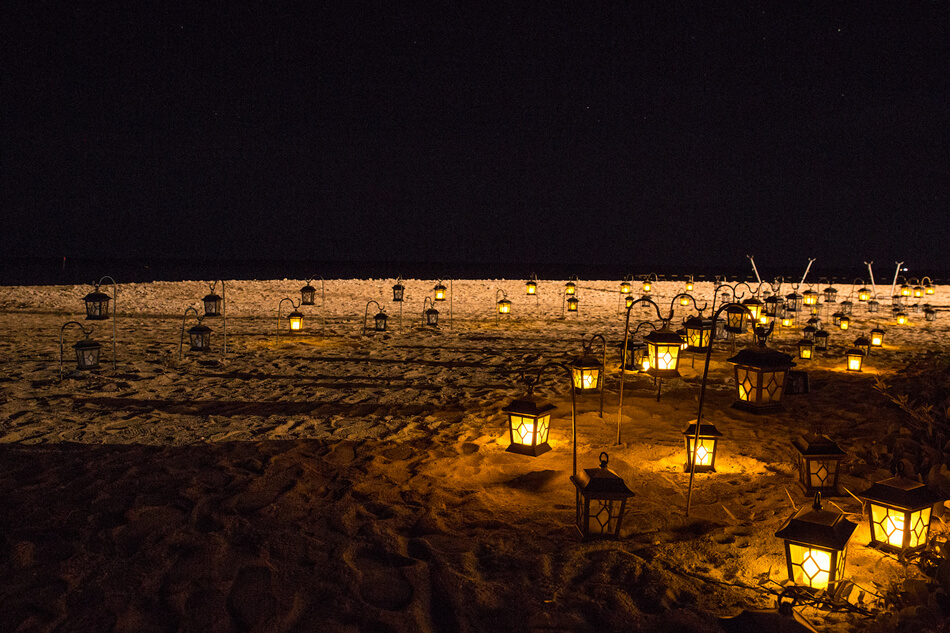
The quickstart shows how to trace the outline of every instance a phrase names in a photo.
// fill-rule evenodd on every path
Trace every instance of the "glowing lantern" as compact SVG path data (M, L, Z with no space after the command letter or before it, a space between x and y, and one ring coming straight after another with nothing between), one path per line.
M211 329L199 323L188 330L191 351L202 352L208 351L210 348Z
M110 318L109 307L110 296L99 291L97 286L95 290L84 297L86 312L86 320L106 320Z
M823 290L824 298L825 303L835 303L838 291L833 287L828 287Z
M896 320L898 325L903 325L907 323L907 314L904 312L898 312L896 315Z
M73 347L75 352L77 363L78 370L89 370L98 368L100 358L101 344L87 337L77 342Z
M764 306L760 300L753 296L742 301L742 305L748 309L751 315L752 321L758 321L759 318L763 311Z
M445 301L446 288L440 281L434 288L434 301Z
M933 284L929 283L924 286L924 290L926 295L934 295L935 293L935 288Z
M923 297L924 293L924 289L922 286L918 285L914 287L913 287L912 291L913 293L913 297L918 298L919 298Z
M850 318L847 316L842 316L839 321L839 327L841 331L845 331L849 329L850 325Z
M573 361L570 366L573 378L574 386L577 391L591 391L600 388L603 377L603 367L601 363L597 358L590 354L585 353Z
M526 295L536 295L537 291L537 284L534 280L530 280L526 282Z
M651 292L652 288L652 285L649 279L648 279L643 282L642 289L643 293L647 294Z
M627 499L635 495L620 477L607 467L609 456L605 453L600 453L600 468L584 469L571 479L576 488L576 526L584 540L599 538L618 538Z
M865 355L865 356L869 355L871 343L870 339L864 336L859 336L854 342L854 347L862 351Z
M552 448L548 445L548 436L551 414L557 407L535 396L529 390L528 394L513 401L502 410L508 414L511 443L506 451L524 455L539 456Z
M401 283L397 282L392 288L393 292L393 302L404 302L404 295L405 287Z
M686 282L685 288L685 292L692 292L694 287L694 284L692 280L690 280Z
M649 357L647 345L639 341L635 341L631 339L627 344L627 352L624 356L624 364L622 368L624 371L644 373L649 369Z
M802 360L811 360L814 354L815 344L813 339L803 338L797 343L798 351L798 358Z
M644 339L648 346L650 367L647 371L648 375L659 378L679 377L678 369L679 355L682 348L683 338L665 326L660 330L650 332Z
M867 306L869 313L875 313L879 312L880 304L877 300L872 299L868 301Z
M818 301L818 293L810 289L805 291L802 295L802 299L803 305L811 307L817 305Z
M682 297L681 295L679 302L681 306L689 306L690 300L689 296L684 295Z
M579 301L576 297L572 296L567 301L567 310L570 312L577 312L578 310Z
M829 333L822 329L820 329L815 332L814 336L815 350L818 351L825 351L828 349Z
M307 285L300 289L301 297L301 305L314 305L315 301L315 297L316 289L308 283ZM207 301L208 297L204 300Z
M792 315L787 311L785 311L782 316L781 322L781 326L786 328L794 326L794 320Z
M924 310L925 320L931 322L935 321L936 312L933 308L928 306Z
M857 496L867 502L867 511L871 534L871 546L896 553L921 550L926 547L929 535L933 505L942 500L920 482L899 475L879 482Z
M625 280L621 282L620 291L623 294L629 294L631 291L631 285L629 281Z
M565 294L570 296L576 294L576 284L572 281L568 281L565 285Z
M912 292L910 286L905 283L901 285L899 293L899 297L907 297L911 296Z
M865 287L858 290L858 300L861 302L867 302L871 297L871 290Z
M693 445L696 438L696 422L694 419L683 433L685 440L686 456L685 471L689 473L692 459L696 460L694 472L698 473L715 472L715 461L718 438L723 436L712 423L701 423L699 430L699 438L694 452Z
M630 308L631 308L634 303L635 299L632 295L627 295L625 298L625 307L629 309Z
M431 307L425 311L425 321L427 326L436 327L438 326L439 311L433 307Z
M760 345L744 349L727 361L734 364L737 399L733 406L756 413L767 411L780 407L788 371L794 364L790 355Z
M507 298L503 298L497 302L497 310L499 314L507 315L510 314L511 302Z
M840 323L841 319L844 315L842 312L838 311L838 312L833 313L832 318L833 325L836 327L840 327Z
M789 581L820 591L826 589L842 579L845 567L846 547L857 525L847 520L841 514L823 509L821 505L821 494L816 492L814 504L810 507L804 507L789 518L775 536L784 540Z
M387 327L388 317L384 312L381 311L375 315L374 320L374 330L378 332L386 331Z
M870 343L871 347L883 347L883 340L885 332L882 328L875 328L871 330Z
M223 301L222 297L214 293L210 293L203 298L202 301L204 307L205 317L216 317L221 316L221 313L223 305Z
M685 321L687 351L694 352L705 353L708 349L711 343L713 325L711 319L704 319L699 316L694 316Z
M734 304L726 307L725 312L726 317L725 322L725 330L734 334L738 334L744 332L746 328L744 319L747 313L743 307Z
M847 371L856 372L861 372L863 363L865 356L864 352L857 348L851 348L846 352L847 362Z
M797 460L799 475L799 482L806 494L811 496L817 493L837 495L837 490L840 463L847 454L832 440L826 436L809 434L793 440L792 444L798 453Z
M303 319L303 314L296 310L293 310L287 317L290 331L299 331L302 329Z

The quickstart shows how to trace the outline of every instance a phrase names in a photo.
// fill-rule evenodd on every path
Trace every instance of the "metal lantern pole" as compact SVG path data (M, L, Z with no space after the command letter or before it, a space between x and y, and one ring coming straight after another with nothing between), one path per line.
M80 328L86 338L90 336L94 330L94 326L90 326L88 332L82 324L76 321L71 321L66 323L61 327L60 338L60 380L62 381L64 377L63 360L63 348L64 332L67 327L71 325L75 325Z
M449 308L450 306L449 315L449 329L452 330L453 328L453 312L454 302L453 281L451 278L449 281Z
M213 294L215 290L217 283L221 282L222 288L222 306L223 328L223 337L222 362L226 360L227 348L227 311L226 288L225 280L217 280L210 285L210 292Z
M582 338L583 353L587 353L591 348L595 339L600 338L603 344L603 349L602 368L600 382L601 399L599 417L603 418L604 401L605 393L606 366L607 352L607 345L606 340L601 334L596 334L591 336L590 342L585 344Z
M364 312L364 318L362 331L362 335L365 335L366 331L366 326L369 306L374 303L377 307L378 312L382 313L382 309L379 303L374 300L371 300L367 302Z
M183 341L185 329L185 323L189 312L193 312L198 320L200 325L201 319L196 308L192 307L187 307L183 315L180 339L179 356L179 363L182 359L183 349Z
M713 345L711 343L706 353L700 393L695 435L693 441L693 447L698 446L707 383ZM686 516L689 516L695 471L695 462L696 460L687 455L690 465L690 473L687 497ZM737 303L730 303L722 306L712 315L712 322L713 330L720 314L731 306L737 306L748 313L751 319L755 315L744 305Z
M116 331L117 309L117 285L115 281L112 277L107 275L102 277L94 286L98 289L107 278L113 284L113 308L112 312L113 320L112 336L113 350L113 370L116 371L116 344L117 338Z
M647 303L653 306L656 312L658 319L662 320L658 305L649 298L641 297L633 302L626 310L626 314L624 330L624 337L621 355L621 374L619 394L618 416L617 425L617 444L621 444L622 412L627 347L629 340L629 330L630 314L633 307L639 303Z

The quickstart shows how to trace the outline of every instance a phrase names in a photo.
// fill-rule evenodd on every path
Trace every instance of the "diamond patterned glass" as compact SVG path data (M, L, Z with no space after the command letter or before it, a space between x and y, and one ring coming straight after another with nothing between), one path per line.
M817 589L826 589L832 577L832 552L796 544L788 543L792 580L797 584L805 585ZM843 554L840 558L843 562Z

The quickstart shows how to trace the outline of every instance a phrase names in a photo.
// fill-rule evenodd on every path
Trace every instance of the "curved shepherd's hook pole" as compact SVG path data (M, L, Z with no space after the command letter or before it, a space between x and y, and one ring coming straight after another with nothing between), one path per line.
M211 294L214 294L217 283L221 282L222 288L222 307L223 329L222 363L226 360L227 348L227 310L226 287L224 279L215 281L211 284L210 289Z
M603 418L603 413L605 392L606 372L607 348L606 340L601 334L596 334L591 336L590 340L586 343L582 340L583 355L590 353L593 343L596 338L600 338L603 344L603 352L602 365L603 367L601 381L601 397L599 417Z
M694 451L698 445L709 369L713 346L710 340L710 344L706 352L696 424L696 428L692 446ZM686 516L689 516L695 471L695 460L687 453L687 459L690 465L690 473L687 497ZM738 303L729 303L723 305L713 314L711 319L712 325L712 331L715 331L716 322L721 313L731 306L736 306L742 309L748 314L749 318L754 320L754 314L745 306ZM768 328L769 334L774 326L774 321Z
M277 324L277 329L275 346L279 344L280 321L281 317L281 308L284 301L290 302L294 310L300 307L300 302L296 303L291 299L286 297L280 300L278 307Z
M378 302L374 300L370 300L366 305L364 312L364 317L362 335L366 335L366 326L368 315L368 309L371 304L376 304L378 312L382 312L382 308Z
M86 339L90 336L94 330L94 326L90 326L88 332L82 324L76 321L69 321L62 326L60 334L60 381L62 381L64 376L63 361L63 350L64 330L70 325L75 325L80 328Z
M624 382L625 384L625 372L627 348L629 340L629 331L630 315L634 306L641 303L652 305L654 308L658 319L663 321L659 306L651 299L645 297L641 297L630 304L626 309L626 313L624 331L624 338L621 350L621 365L618 412L617 431L617 445L621 442L622 413Z
M324 332L326 328L326 316L325 293L325 280L321 277L319 277L321 284L321 314L322 328ZM312 281L318 278L317 276L312 276L306 280L307 286Z
M534 386L539 382L542 375L545 370L550 367L560 368L566 373L571 387L571 398L572 412L571 416L572 436L572 475L576 480L577 472L577 426L576 422L577 414L576 391L574 384L573 373L570 367L565 364L556 362L549 362L540 367L533 381L526 381L530 386Z
M198 312L196 308L192 307L188 307L184 312L183 316L180 339L179 356L179 363L182 359L183 349L183 344L185 329L184 330L187 317L189 312L193 312L195 315L200 325L202 319ZM213 287L212 290L213 293Z
M427 295L424 299L422 310L422 325L424 326L428 325L427 316L427 304L429 307L429 309L435 309L434 300Z
M117 338L116 331L117 309L117 285L115 281L112 277L107 275L102 277L99 282L94 284L97 290L107 278L113 286L113 299L112 320L113 330L112 334L113 352L113 371L116 371L116 344Z

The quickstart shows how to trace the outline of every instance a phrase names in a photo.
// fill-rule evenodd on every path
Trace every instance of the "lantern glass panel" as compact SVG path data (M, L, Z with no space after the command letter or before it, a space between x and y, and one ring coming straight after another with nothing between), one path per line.
M809 290L804 292L802 296L803 304L809 306L813 306L817 304L818 294L813 291Z
M744 309L726 309L726 330L735 333L740 333L744 331L745 327L744 321L746 314Z
M831 580L835 579L836 566L835 559L839 559L839 567L843 570L844 552L837 553L829 550L793 543L787 543L788 562L790 569L790 579L797 584L803 585L816 589L826 589Z
M220 296L213 294L209 294L203 298L202 302L203 302L205 314L206 317L215 317L221 315L223 300Z
M87 297L85 300L87 320L103 320L108 319L110 315L109 308L109 304L110 298L101 293L96 293L103 298L95 298L91 299Z
M863 362L863 354L853 354L849 353L847 356L847 371L861 371Z
M579 300L572 296L567 302L567 308L569 312L577 312L578 310Z
M844 331L849 329L850 325L850 318L846 316L842 316L839 321L839 326L840 330Z
M810 458L799 454L799 468L801 481L806 484L806 490L823 492L836 489L837 475L840 458L830 459Z
M600 369L595 367L572 367L572 371L575 389L582 391L597 389L599 385Z
M292 314L288 316L289 328L292 331L298 331L302 329L303 318L302 314Z
M526 282L526 295L535 295L537 291L537 285L535 281Z
M925 294L928 295L934 295L935 293L935 289L933 285L929 284L925 286Z
M191 351L207 351L210 347L210 330L195 327L189 330L189 334L191 347Z
M438 317L439 315L438 311L433 308L426 311L426 324L434 327L438 325Z
M512 443L523 446L532 447L547 443L550 423L550 415L546 415L539 417L526 416L514 414L510 414L509 418L511 433L511 439Z
M687 282L685 288L686 292L692 292L693 288L694 287L693 282Z
M679 345L649 343L650 365L659 370L676 370L678 367L678 355L681 348Z
M631 308L635 300L633 296L631 295L627 295L625 299L625 307L627 308Z
M572 282L568 282L565 286L565 294L570 295L574 295L576 292L576 285Z
M871 335L871 347L882 347L884 332L879 330L872 330Z
M622 281L620 288L620 292L623 294L629 294L631 290L631 286L629 282L625 281L623 283Z
M699 350L707 349L710 344L711 329L699 326L697 327L691 327L687 326L686 331L687 344L692 348Z
M510 314L511 302L505 299L503 299L498 302L497 307L499 314Z
M870 507L872 534L872 541L898 549L913 549L925 544L928 535L930 519L931 507L912 512L879 505L872 502Z
M696 472L701 472L713 469L717 441L717 437L700 437L698 442L696 452L692 449L694 437L688 434L686 438L687 461L685 469L688 471L690 467L690 459L696 459Z
M643 284L642 288L644 293L650 293L652 289L652 285L650 281L645 281Z
M899 325L903 325L906 324L907 320L907 316L904 312L899 312L896 317L896 320Z
M436 301L444 301L445 299L446 287L442 285L437 285L434 289L434 297Z
M375 326L375 331L386 331L388 319L387 315L383 313L378 313L374 318Z
M803 341L798 344L799 352L799 358L803 360L810 360L813 355L814 345L809 341L807 342Z
M83 370L98 369L101 347L99 344L92 341L84 340L74 346L78 369Z
M315 288L310 286L306 286L301 289L301 305L314 305L315 299Z
M579 514L577 518L578 527L585 536L611 536L616 534L618 521L622 514L626 500L598 499L585 499L583 506L583 514ZM580 503L577 510L581 510Z
M908 297L912 295L911 288L907 285L905 284L901 286L900 291L900 296L903 297Z

